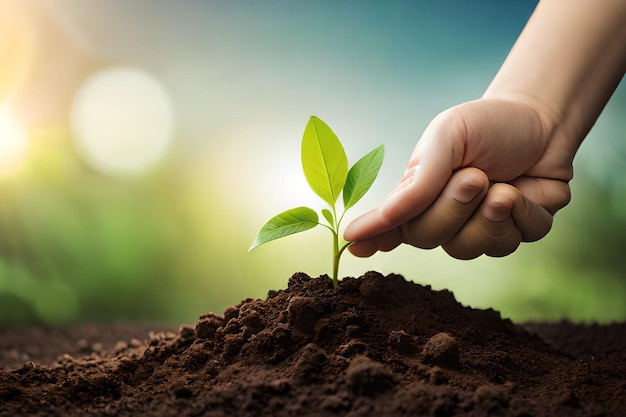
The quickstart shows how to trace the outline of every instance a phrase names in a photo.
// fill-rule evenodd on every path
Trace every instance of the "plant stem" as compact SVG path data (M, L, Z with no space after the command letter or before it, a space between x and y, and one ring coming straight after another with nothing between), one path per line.
M346 248L350 246L354 242L346 242L340 249L339 244L339 231L341 222L345 214L345 209L340 218L337 217L336 209L333 205L332 209L333 219L336 221L331 230L333 234L333 272L332 276L334 289L338 286L338 281L339 265L341 256Z
M332 214L334 222L333 227L333 271L332 276L333 282L333 286L335 289L338 285L338 280L339 260L340 256L339 251L339 226L341 221L338 217L336 207L334 204L331 206L332 210Z
M335 289L338 285L338 278L339 262L341 254L339 247L339 235L337 231L333 231L333 273L332 277L333 281L333 286Z

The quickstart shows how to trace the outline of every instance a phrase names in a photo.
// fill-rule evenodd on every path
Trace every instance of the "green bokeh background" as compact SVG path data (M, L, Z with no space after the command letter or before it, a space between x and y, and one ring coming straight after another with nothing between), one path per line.
M537 4L533 1L288 1L34 0L3 3L5 11L19 13L36 31L37 47L24 80L11 95L11 109L29 132L28 160L16 175L0 176L0 322L52 324L122 320L193 322L201 312L219 312L246 297L264 297L269 289L284 288L290 275L299 270L315 276L331 271L331 236L321 228L246 252L260 226L275 213L301 204L322 208L307 187L299 163L300 136L311 113L325 119L343 142L351 163L378 144L386 145L386 161L370 193L352 210L354 216L380 203L399 179L415 143L430 120L447 107L480 97ZM364 260L344 255L340 274L357 277L367 270L399 273L413 281L452 290L461 303L481 308L491 307L516 320L569 318L590 321L625 320L626 316L626 87L622 83L583 145L576 160L572 203L557 215L551 234L539 242L524 245L514 254L502 259L453 260L439 249L424 251L406 247ZM168 91L177 121L170 151L158 164L136 176L112 176L100 172L81 158L75 148L69 122L73 98L82 83L95 71L117 66L134 67L152 75Z

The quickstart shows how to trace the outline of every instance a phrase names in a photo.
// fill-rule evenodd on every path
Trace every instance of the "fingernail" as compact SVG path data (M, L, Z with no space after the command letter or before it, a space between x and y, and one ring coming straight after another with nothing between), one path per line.
M461 203L465 204L470 202L478 196L482 190L482 188L477 188L474 182L470 181L464 181L459 184L457 188L452 191L451 194L452 198Z
M395 194L401 191L409 186L413 181L415 177L416 167L417 166L412 166L414 167L407 168L399 184L394 189L392 193L393 194Z
M492 222L502 222L510 216L511 210L505 207L500 207L486 206L483 212L484 217L488 220Z

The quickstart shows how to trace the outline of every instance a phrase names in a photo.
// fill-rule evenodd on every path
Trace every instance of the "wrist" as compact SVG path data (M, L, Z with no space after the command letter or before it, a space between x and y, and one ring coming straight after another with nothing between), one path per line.
M484 98L498 98L527 104L540 114L543 122L552 135L566 137L570 147L577 148L591 128L623 76L626 66L626 2L619 0L602 0L598 2L571 2L564 0L544 0L539 3L529 22L485 93Z

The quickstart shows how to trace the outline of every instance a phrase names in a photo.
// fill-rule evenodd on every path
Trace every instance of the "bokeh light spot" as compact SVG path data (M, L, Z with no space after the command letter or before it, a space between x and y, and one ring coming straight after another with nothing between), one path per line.
M11 117L9 110L5 107L0 107L0 172L4 173L11 172L21 165L25 158L26 151L28 147L28 137L26 133L21 127L17 125Z
M77 93L72 106L71 125L76 148L83 159L94 168L104 173L113 175L137 174L151 167L165 155L170 145L174 124L172 106L167 93L160 83L149 74L133 68L111 68L97 73L88 78Z

